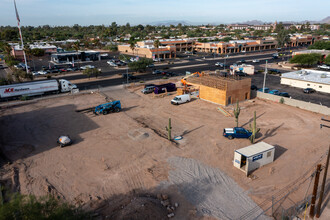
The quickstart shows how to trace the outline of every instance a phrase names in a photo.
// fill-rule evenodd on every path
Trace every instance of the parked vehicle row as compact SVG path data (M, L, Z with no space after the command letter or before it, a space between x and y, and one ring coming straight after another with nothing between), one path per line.
M153 70L152 74L157 75L162 75L170 77L175 76L179 75L173 72L166 71L160 70Z
M112 59L106 62L111 66L115 67L119 66L123 66L127 65L127 63L121 60L117 59Z
M286 92L280 92L279 90L273 89L275 90L270 90L269 88L265 87L266 88L262 88L258 89L258 91L270 94L284 97L288 97L289 99L290 95ZM258 87L254 86L253 89L254 87L254 89ZM252 90L252 85L251 88Z
M49 69L44 67L43 70L35 71L32 72L32 75L36 76L39 75L43 75L55 73L59 73L70 72L78 71L80 69L76 67L68 68L51 68ZM87 69L83 67L82 67L80 68ZM96 67L90 66L94 68Z
M155 94L159 94L167 92L172 92L177 90L176 85L173 83L166 83L168 84L163 84L159 85L151 84L145 85L145 88L142 90L140 91L144 94L148 94L154 92Z

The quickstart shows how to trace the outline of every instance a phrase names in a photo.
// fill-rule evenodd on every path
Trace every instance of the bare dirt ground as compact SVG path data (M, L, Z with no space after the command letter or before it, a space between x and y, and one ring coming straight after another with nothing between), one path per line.
M195 161L192 166L203 164L199 169L203 169L207 166L220 172L237 183L242 189L241 194L249 195L251 199L263 209L268 209L274 195L277 200L292 189L291 185L302 181L322 155L322 160L330 142L330 129L320 129L321 115L280 104L261 100L248 101L241 103L240 126L248 128L253 116L253 111L257 112L257 124L261 129L258 141L264 141L276 147L275 161L255 171L249 179L242 172L232 166L234 150L250 145L249 140L234 139L229 140L221 136L223 128L235 126L234 117L226 117L217 110L217 105L200 100L177 106L169 105L173 95L162 98L155 98L151 95L143 95L140 91L141 87L126 89L118 88L103 92L114 100L121 100L123 109L120 113L97 116L90 112L76 112L76 110L92 107L105 102L104 97L98 94L89 94L48 99L7 108L1 108L0 115L1 148L6 157L11 160L12 164L3 165L1 169L1 179L12 179L14 190L37 195L51 194L76 204L84 204L86 208L96 210L111 219L138 219L145 214L145 219L160 219L172 212L161 204L168 201L173 206L177 203L174 219L240 219L251 219L251 213L255 213L253 202L232 216L223 217L215 214L221 204L212 195L214 191L205 191L205 197L197 201L195 195L187 196L190 184L189 180L180 183L171 178L171 173L179 168L172 163L174 158L190 158ZM308 188L309 181L305 181L280 203L281 207L287 209L303 200L306 190L309 196L313 187ZM176 143L168 141L165 127L168 123L168 118L172 118L173 136L181 134L184 138ZM57 137L63 134L69 134L74 141L72 146L60 148L55 145ZM196 177L192 180L200 184L205 184ZM170 200L162 198L159 194L165 194ZM132 210L141 214L133 217ZM229 105L226 109L231 112L233 107ZM323 213L327 213L329 207L325 207ZM227 201L234 204L240 201ZM209 204L214 203L212 207L204 205ZM153 213L161 213L158 217ZM218 184L219 180L211 183Z

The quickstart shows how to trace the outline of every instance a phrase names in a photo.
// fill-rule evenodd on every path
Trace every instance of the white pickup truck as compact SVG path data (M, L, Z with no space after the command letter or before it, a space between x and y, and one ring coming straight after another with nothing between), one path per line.
M330 70L330 66L324 65L319 65L318 67L319 69Z

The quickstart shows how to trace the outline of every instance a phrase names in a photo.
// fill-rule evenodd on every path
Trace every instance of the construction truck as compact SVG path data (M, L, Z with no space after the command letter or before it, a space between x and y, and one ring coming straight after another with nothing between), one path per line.
M119 100L115 101L99 105L95 107L94 113L95 115L99 115L101 114L105 115L110 113L119 112L121 111L121 104Z
M197 72L190 74L182 78L181 81L182 85L186 86L187 84L186 79L190 77L200 77L204 75L204 72L200 73L201 72Z

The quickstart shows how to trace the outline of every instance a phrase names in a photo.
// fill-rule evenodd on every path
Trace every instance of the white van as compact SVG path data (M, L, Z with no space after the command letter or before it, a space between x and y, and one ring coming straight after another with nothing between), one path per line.
M185 95L180 95L173 98L175 99L171 100L171 104L176 105L182 104L186 102L189 102L191 99L190 94L183 94Z

